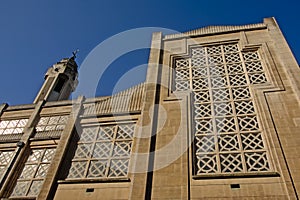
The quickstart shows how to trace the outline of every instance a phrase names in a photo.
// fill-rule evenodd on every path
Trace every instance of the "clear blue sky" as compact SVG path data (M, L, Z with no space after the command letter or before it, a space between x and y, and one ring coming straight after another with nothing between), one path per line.
M218 1L209 1L189 0L185 1L157 0L148 1L138 0L112 0L108 1L98 0L53 0L49 1L33 0L12 0L4 1L0 1L0 67L1 71L0 88L0 103L9 103L10 105L31 103L43 82L43 77L47 68L62 58L71 56L71 52L76 49L80 49L77 59L79 67L90 51L103 41L112 36L126 30L142 27L162 27L182 32L210 25L236 25L262 22L263 18L274 16L279 24L298 61L300 60L300 26L299 1L263 1L259 0L245 1L236 0ZM148 50L139 50L122 56L113 63L105 74L100 80L96 95L109 95L113 87L122 73L138 65L145 64L148 58ZM144 77L139 76L136 81L132 80L129 86L138 82L143 81ZM150 44L151 35L147 39Z

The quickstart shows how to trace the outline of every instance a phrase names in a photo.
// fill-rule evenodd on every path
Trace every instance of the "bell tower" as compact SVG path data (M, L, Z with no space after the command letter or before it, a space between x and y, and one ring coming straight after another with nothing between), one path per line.
M78 67L75 61L76 56L76 52L73 52L73 56L70 58L65 58L55 64L49 68L44 77L45 81L39 92L36 97L33 103L36 103L41 100L50 101L52 101L67 100L72 92L74 91L78 84L78 73L77 69Z

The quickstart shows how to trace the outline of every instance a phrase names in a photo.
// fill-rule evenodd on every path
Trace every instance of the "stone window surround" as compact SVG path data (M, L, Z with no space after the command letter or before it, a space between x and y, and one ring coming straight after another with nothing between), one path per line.
M51 164L51 161L54 157L56 149L56 145L47 144L45 145L38 145L32 144L30 148L29 156L28 157L23 168L21 173L19 177L16 181L16 184L21 183L21 184L26 182L28 184L24 191L22 195L16 193L16 189L17 185L15 185L15 186L10 197L11 198L13 199L32 198L36 197L39 193L45 179L47 175L48 170ZM26 169L32 167L32 169L26 171ZM36 190L34 191L33 192L33 187ZM32 173L30 175L30 172L34 172ZM34 183L34 187L33 186Z
M132 125L133 127L132 137L130 140L129 138L124 141L130 142L130 148L129 155L126 156L127 161L128 159L127 168L127 175L118 176L112 177L114 176L108 176L110 163L106 170L105 175L101 177L100 176L96 177L88 177L88 175L90 171L90 165L92 161L96 161L99 159L90 157L84 158L76 158L76 154L75 156L72 160L72 162L80 161L89 162L86 166L85 171L83 175L83 177L73 178L75 177L70 177L70 173L68 176L65 180L60 180L59 183L78 182L108 182L115 181L117 182L130 181L128 174L129 169L131 164L130 165L131 159L131 154L134 144L134 138L133 140L135 130L136 120L129 120L131 121L123 120L125 121L121 121L107 122L108 121L102 122L82 124L82 129L87 128L101 126L101 127L112 126L116 126L114 129L114 136L112 137L116 137L117 132L119 128L118 127L118 126L127 125ZM114 143L117 142L121 142L122 140L114 138L111 141L113 145L110 147L114 148ZM109 162L114 159L118 159L119 158L114 158L113 155L109 155L111 156L107 156ZM103 143L103 141L99 141L95 140L94 141L90 141L95 145L97 145L95 144L101 142ZM78 145L86 143L84 142L86 141L78 141ZM109 154L113 153L111 150ZM120 159L124 159L125 157L124 157ZM104 142L108 142L109 141L104 141ZM91 153L94 154L94 152Z
M277 173L271 172L267 171L269 172L260 172L258 173L254 172L250 174L248 173L244 173L247 175L254 175L254 176L258 175L263 174L267 176L268 174L271 175L276 175L274 174L278 175ZM205 176L211 177L211 175L214 176L216 176L216 174L201 174L203 175L199 175L199 177L207 177ZM212 44L214 45L219 45L228 44L231 42L219 42L217 43ZM253 48L247 48L253 51L253 49L257 51L259 47L259 45L257 45ZM218 176L228 176L228 174L218 174ZM178 56L174 57L173 57L174 59L174 63L177 58L181 58ZM175 79L175 74L172 81L171 82L172 84ZM198 176L197 174L196 176L194 172L193 175L194 173L194 178L197 178ZM239 172L241 173L237 173L242 176L243 176L243 173ZM182 57L186 57L188 56L184 56ZM237 175L236 173L235 176ZM209 46L208 44L207 46ZM174 85L173 83L172 85ZM244 50L243 51L244 53Z

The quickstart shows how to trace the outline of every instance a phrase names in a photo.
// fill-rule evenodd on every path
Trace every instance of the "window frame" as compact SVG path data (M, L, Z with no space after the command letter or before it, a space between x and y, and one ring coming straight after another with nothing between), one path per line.
M83 142L79 140L76 145L77 145L76 150L77 152L78 145L83 144L92 144L90 152L90 156L85 158L76 158L76 151L73 158L72 157L71 166L69 170L69 173L66 179L59 182L99 182L122 181L120 182L126 181L130 181L130 177L129 173L131 164L131 156L133 151L134 143L134 137L136 129L136 121L122 121L118 122L106 123L101 123L87 124L83 125L82 129L87 128L97 128L98 126L97 132L94 136L95 140L87 142ZM126 175L122 176L109 176L111 164L112 160L124 160L127 159L127 170ZM100 160L106 160L107 166L106 164L105 173L100 176L93 176L89 177L90 170L91 166L91 162ZM93 157L95 148L97 143L111 143L110 155L104 158ZM126 156L114 157L115 143L119 142L130 142L130 147L129 154ZM72 166L74 162L86 162L84 172L80 177L70 177L70 174L73 166ZM101 127L109 127L112 126L114 131L113 136L110 140L97 140ZM123 139L117 139L118 130L121 129L118 127L126 125L131 125L132 129L131 138Z
M39 145L35 146L36 145L32 145L28 153L29 154L25 162L21 172L15 182L14 188L13 188L11 193L9 199L35 199L39 194L43 186L44 182L46 178L53 159L55 155L57 146L48 144L49 145L42 145L44 146ZM15 191L18 185L18 183L26 183L26 181L28 185L25 189L25 193L24 195L20 195L16 194L15 196ZM36 166L37 167L31 168L35 170L34 171L30 176L26 177L22 177L23 173L27 173L23 170L25 170L26 166ZM29 160L33 154L34 151L38 151L39 150L43 150L39 159L34 161L29 161ZM32 187L33 183L40 181L40 185L36 194L30 194ZM36 177L40 169L42 169L41 165L47 165L47 169L43 172L46 173L42 176ZM45 155L48 150L54 150L52 153L51 158L46 161L44 161Z
M244 61L244 52L251 52L252 51L260 57L255 61L260 62L265 78L264 84L268 84L268 74L266 70L259 51L259 47L254 48L245 50L240 50L239 44L236 42L220 42L212 44L207 44L202 46L196 45L188 47L188 54L181 56L178 55L173 57L172 61L173 71L171 71L171 76L172 80L170 81L172 90L172 92L181 93L194 91L192 86L194 77L193 78L192 55L192 49L201 47L205 48L213 46L218 46L222 49L219 55L223 57L223 63L220 63L220 66L224 67L228 64L225 60L226 53L224 53L223 49L223 45L237 44L236 45L238 49L237 53L238 53L240 58L239 62L243 69L243 73L239 73L245 75L248 83L244 86L250 90L250 97L249 101L254 105L254 109L256 110L256 106L252 89L252 83L249 79L248 74L254 74L254 72L248 72L245 65L251 61ZM263 126L258 125L260 130L255 131L261 133L262 140L264 144L264 148L260 151L264 151L266 154L266 158L268 161L269 167L269 171L258 171L252 172L244 171L248 169L243 165L243 172L237 172L223 173L219 171L215 173L207 174L197 174L196 171L195 152L196 152L195 148L194 141L192 147L192 165L193 167L192 174L194 178L204 177L219 176L225 176L223 177L232 176L256 175L260 174L267 175L278 175L273 170L271 163L267 146L262 129ZM186 59L182 65L189 65L184 69L188 70L188 75L182 75L186 76L187 85L186 83L187 89L180 91L176 91L176 80L177 76L176 65L176 59ZM192 130L194 130L195 125L194 112L195 108L195 104L192 99L193 116L192 125ZM229 83L229 74L226 66L224 76ZM235 109L235 102L232 98L227 101L232 104L232 109ZM214 101L212 98L206 103L213 105ZM258 118L259 117L258 114L255 110L252 115ZM205 59L208 59L207 49L205 49ZM217 170L221 170L220 161L216 161L218 165L219 169ZM243 142L239 142L240 148L243 152L242 146ZM208 85L207 90L211 92L212 88ZM209 65L206 63L206 68L210 69ZM235 123L238 128L239 125L237 120ZM246 165L246 162L240 162L244 165ZM192 134L192 138L194 138L194 131ZM214 144L218 146L219 141ZM236 87L237 88L241 87L238 84ZM218 150L216 155L220 155ZM230 89L233 86L228 85ZM206 75L207 78L212 76ZM262 84L263 83L259 83L255 86ZM236 119L239 115L235 115ZM238 101L243 103L243 100ZM258 119L258 124L261 121ZM226 54L231 54L230 52ZM232 97L232 94L229 95ZM211 97L211 93L209 96ZM239 130L239 134L241 134Z

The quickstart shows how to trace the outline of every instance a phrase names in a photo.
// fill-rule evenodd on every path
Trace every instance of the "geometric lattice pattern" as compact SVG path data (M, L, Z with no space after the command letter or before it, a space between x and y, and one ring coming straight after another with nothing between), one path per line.
M66 124L69 116L67 115L63 115L61 116L57 116L45 117L41 117L36 127L36 131L38 132L45 131L64 130Z
M25 165L21 174L17 181L16 185L11 195L13 197L36 197L39 193L43 183L48 171L50 164L55 152L55 148L45 148L41 149L33 149L25 164Z
M11 134L15 134L22 133L25 126L26 126L28 119L18 119L16 120L5 120L1 121L0 119L0 135Z
M269 167L266 150L264 146L262 134L259 125L256 114L252 96L250 90L250 86L254 84L262 84L267 82L263 67L257 50L241 52L237 44L221 44L219 45L191 48L191 56L175 60L175 75L174 86L176 91L192 91L194 99L194 145L195 175L214 173L221 174L232 173L269 171Z
M2 176L5 172L8 166L14 155L14 151L4 151L0 150L0 181L2 177Z
M108 125L104 125L88 127L83 128L72 163L70 170L69 169L68 179L80 179L116 177L127 177L134 130L134 123L126 123L128 124Z

